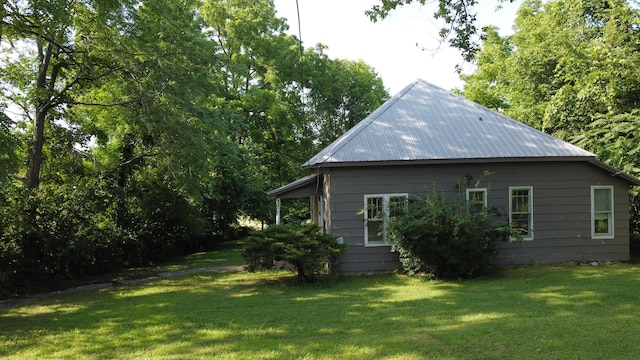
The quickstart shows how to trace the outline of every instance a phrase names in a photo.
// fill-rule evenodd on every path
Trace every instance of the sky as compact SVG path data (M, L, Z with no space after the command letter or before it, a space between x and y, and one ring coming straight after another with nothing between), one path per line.
M439 46L438 33L443 23L433 19L436 2L422 6L417 3L401 7L391 12L388 18L373 24L363 12L374 5L381 3L381 0L299 0L301 38L304 46L308 48L320 42L328 47L325 53L332 58L354 60L362 60L374 68L383 81L390 94L394 95L416 79L422 79L448 90L455 88L462 88L463 83L455 72L456 64L460 64L466 74L473 71L472 64L465 64L458 50L450 48L445 43ZM480 0L477 8L478 28L488 25L498 26L502 35L510 34L515 14L521 2L517 0L513 3L505 2L500 10L496 10L498 0ZM289 33L299 36L296 0L274 0L277 16L286 18L290 28Z

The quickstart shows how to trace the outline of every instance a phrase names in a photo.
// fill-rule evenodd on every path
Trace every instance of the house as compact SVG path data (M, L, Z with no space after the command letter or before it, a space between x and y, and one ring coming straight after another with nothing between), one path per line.
M451 199L461 195L481 206L495 207L502 210L505 218L521 227L524 242L499 242L497 264L538 264L561 263L577 260L629 260L629 186L640 185L640 180L618 171L598 160L593 154L419 79L408 86L304 164L310 171L310 175L270 192L276 198L311 197L312 219L319 223L324 231L341 236L349 248L333 266L340 272L384 272L400 268L398 257L387 242L386 217L393 202L403 201L410 196L423 196L434 187Z

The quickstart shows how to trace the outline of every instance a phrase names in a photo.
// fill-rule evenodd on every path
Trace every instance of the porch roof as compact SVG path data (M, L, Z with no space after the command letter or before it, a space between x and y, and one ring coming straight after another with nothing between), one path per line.
M313 174L308 176L303 177L281 187L267 192L267 195L279 198L297 198L314 196L322 194L322 177L317 174Z

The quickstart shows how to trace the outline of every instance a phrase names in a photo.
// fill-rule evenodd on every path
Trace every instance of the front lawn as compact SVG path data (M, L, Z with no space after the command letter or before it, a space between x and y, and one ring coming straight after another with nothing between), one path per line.
M456 282L431 281L424 278L390 275L329 278L312 285L298 285L291 282L292 274L284 272L229 272L193 274L151 282L57 295L22 306L0 312L0 358L16 359L355 359L632 359L640 355L640 267L634 263L597 266L541 266L502 269L495 277Z

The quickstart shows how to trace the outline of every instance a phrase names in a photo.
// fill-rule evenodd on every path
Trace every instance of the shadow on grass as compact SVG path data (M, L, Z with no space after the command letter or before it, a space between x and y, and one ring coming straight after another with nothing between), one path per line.
M162 280L142 285L117 287L50 298L0 315L0 355L30 358L263 358L267 359L300 358L332 358L349 359L393 357L398 358L524 358L540 356L551 358L631 358L640 351L640 325L636 320L640 315L636 288L640 283L640 270L635 266L615 265L595 268L573 267L536 267L504 269L493 277L461 282L429 281L421 278L391 275L328 278L311 285L293 284L289 273L260 272L253 274L242 272L209 273Z

